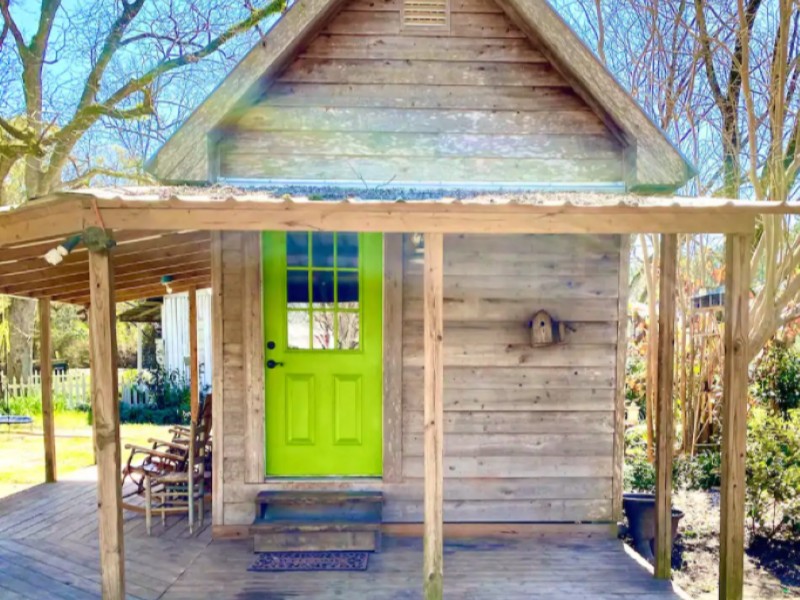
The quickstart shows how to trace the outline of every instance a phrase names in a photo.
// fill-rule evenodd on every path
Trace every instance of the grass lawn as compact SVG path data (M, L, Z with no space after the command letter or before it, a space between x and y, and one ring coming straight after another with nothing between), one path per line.
M10 426L0 425L0 498L44 481L44 448L41 423L41 417L35 417L33 425ZM61 475L93 464L92 431L87 422L87 413L75 412L62 412L55 415L56 437L56 453L57 475ZM145 444L149 437L166 439L168 426L148 425L121 425L121 437L123 446L122 457L123 463L127 458L128 453L124 450L124 443Z

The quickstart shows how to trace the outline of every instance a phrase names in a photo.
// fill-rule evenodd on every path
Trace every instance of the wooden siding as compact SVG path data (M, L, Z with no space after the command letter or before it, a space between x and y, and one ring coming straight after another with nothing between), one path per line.
M461 235L445 237L445 394L445 488L445 519L451 521L602 521L611 520L617 327L620 237L616 236L503 236ZM392 521L417 521L421 518L422 464L422 399L421 253L408 243L404 287L403 471L405 480L402 488L387 496L386 519ZM547 309L555 318L570 323L566 344L532 349L527 321L539 309ZM493 306L493 310L467 310L463 307ZM593 311L583 311L592 302Z
M436 36L402 32L400 0L371 2L351 0L343 10L282 73L253 106L237 109L224 127L218 149L219 175L225 178L271 179L444 184L451 183L620 183L624 178L622 146L602 121L492 0L453 1L450 33Z
M620 236L445 235L444 274L444 516L449 522L606 521L612 520L615 408L617 382L620 248ZM259 490L289 485L305 488L347 486L348 481L253 482L252 469L263 462L248 458L245 428L250 421L243 364L259 336L245 336L243 290L247 270L260 267L245 258L243 233L222 233L223 399L223 514L217 525L250 524L254 515L254 499ZM383 490L386 496L385 517L388 522L422 522L423 432L422 427L423 393L422 255L410 236L405 236L402 288L402 355L401 414L392 418L394 447L399 447L399 473L392 473L390 480L362 482L358 486ZM570 324L565 344L545 348L531 348L527 321L539 308ZM385 398L398 398L398 390L384 391ZM260 447L251 439L250 449Z

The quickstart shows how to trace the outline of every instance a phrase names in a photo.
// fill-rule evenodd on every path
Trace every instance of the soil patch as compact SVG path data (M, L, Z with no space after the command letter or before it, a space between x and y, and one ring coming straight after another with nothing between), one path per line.
M673 505L685 512L673 550L673 580L695 600L716 600L718 596L719 534L719 496L718 492L684 491L673 494ZM789 598L800 598L800 544L757 538L748 541L745 559L745 583L744 598L752 600L773 600Z

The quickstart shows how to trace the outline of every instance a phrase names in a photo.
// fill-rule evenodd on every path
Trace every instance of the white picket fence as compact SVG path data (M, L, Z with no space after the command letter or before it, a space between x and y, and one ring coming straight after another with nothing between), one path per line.
M63 401L68 409L87 405L91 403L90 369L71 369L65 372L53 373L53 395L55 399ZM4 402L14 398L25 397L41 398L41 375L37 373L27 378L8 378L0 372L0 393ZM147 404L148 400L146 388L136 383L135 371L120 369L118 375L121 402L131 405Z

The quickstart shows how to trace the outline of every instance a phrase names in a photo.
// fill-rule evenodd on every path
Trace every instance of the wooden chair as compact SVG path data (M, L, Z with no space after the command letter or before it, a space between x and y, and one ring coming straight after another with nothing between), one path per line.
M184 469L160 473L150 470L145 470L143 482L145 501L145 522L148 535L152 533L152 516L154 511L161 514L162 524L166 524L166 515L187 513L190 533L194 533L196 518L199 514L200 527L204 524L205 472L205 458L207 450L206 430L193 422L189 428L188 447Z
M123 471L122 483L123 488L128 481L134 484L133 490L124 495L125 498L144 494L144 481L146 473L159 474L185 471L190 437L190 428L185 426L177 425L169 429L173 437L170 441L153 438L149 438L150 447L128 444L124 447L131 452ZM206 441L206 466L210 475L210 440L212 424L212 397L210 393L204 400L200 412L200 419L199 426L203 431L203 436ZM126 507L135 510L135 506L125 504Z

